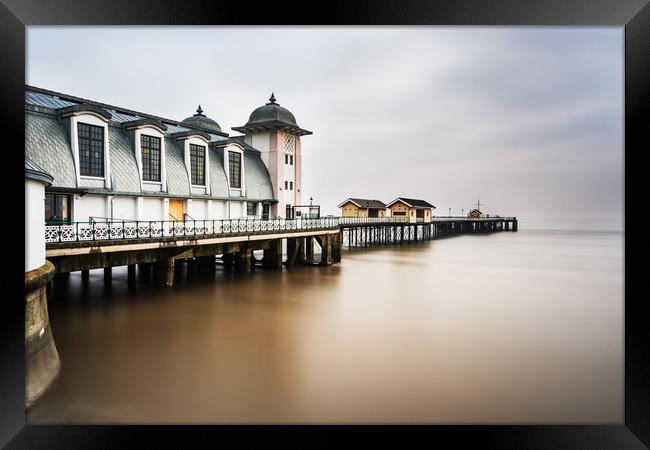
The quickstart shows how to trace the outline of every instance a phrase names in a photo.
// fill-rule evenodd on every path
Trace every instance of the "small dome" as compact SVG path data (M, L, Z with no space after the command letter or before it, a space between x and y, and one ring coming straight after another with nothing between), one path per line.
M187 118L180 123L191 128L198 128L210 132L222 132L221 128L217 122L204 115L200 105L199 105L194 115Z
M251 125L257 123L278 121L297 126L296 120L294 116L290 111L276 103L276 99L273 92L268 102L263 106L259 107L252 112L249 118L247 125Z
M254 110L251 114L248 121L245 125L237 127L232 127L233 130L243 133L253 133L265 130L278 130L299 136L308 135L312 135L311 131L303 129L298 126L294 115L288 110L280 106L276 101L274 94L272 93L268 103Z

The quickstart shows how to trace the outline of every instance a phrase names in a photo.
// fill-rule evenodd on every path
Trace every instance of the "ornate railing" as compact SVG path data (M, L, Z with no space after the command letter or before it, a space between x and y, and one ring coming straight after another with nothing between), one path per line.
M199 236L220 237L242 233L251 234L278 232L297 230L330 229L340 225L336 217L327 217L315 219L291 219L275 218L266 220L258 219L196 220L184 221L123 221L56 223L48 223L45 227L45 243L88 241L138 239L173 237L195 237Z
M149 239L173 237L222 237L239 234L260 234L298 230L332 229L343 225L356 224L404 223L409 219L405 217L387 217L373 218L328 216L320 218L297 218L293 219L275 218L266 219L250 218L215 220L167 221L122 221L55 223L45 224L45 243L139 239ZM465 217L433 217L430 223L454 221L510 220L514 218L483 218L473 219ZM418 226L424 222L417 222Z

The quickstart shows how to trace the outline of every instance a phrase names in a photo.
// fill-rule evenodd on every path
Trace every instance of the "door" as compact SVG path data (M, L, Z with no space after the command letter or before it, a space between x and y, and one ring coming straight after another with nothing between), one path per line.
M262 205L262 219L264 220L268 220L269 218L269 211L270 205L266 203Z
M371 218L375 218L379 217L379 213L377 209L368 209L368 217Z
M168 220L172 220L183 221L185 220L185 200L179 200L169 199L169 215Z

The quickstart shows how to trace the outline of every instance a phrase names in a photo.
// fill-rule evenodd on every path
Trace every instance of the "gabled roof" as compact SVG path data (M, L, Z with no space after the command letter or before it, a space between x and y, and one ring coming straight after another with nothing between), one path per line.
M340 208L347 203L350 202L356 205L357 207L367 209L386 209L386 204L379 200L369 199L349 198L337 206Z
M402 197L398 197L398 198L389 203L386 207L389 207L397 202L401 202L405 204L410 207L417 208L431 208L435 209L436 207L428 202L423 200Z

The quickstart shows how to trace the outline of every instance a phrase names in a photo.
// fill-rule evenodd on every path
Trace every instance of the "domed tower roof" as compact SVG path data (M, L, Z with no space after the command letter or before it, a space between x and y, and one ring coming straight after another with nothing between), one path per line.
M182 121L181 124L191 128L197 128L204 131L211 132L222 133L222 129L217 122L203 114L203 111L199 105L194 115L187 118Z
M297 125L295 117L289 110L281 106L276 101L274 94L272 93L268 103L255 109L251 114L248 121L244 126L236 127L232 127L232 129L243 133L257 131L262 131L272 129L278 129L292 134L301 135L305 135L312 134L312 132L301 128Z

